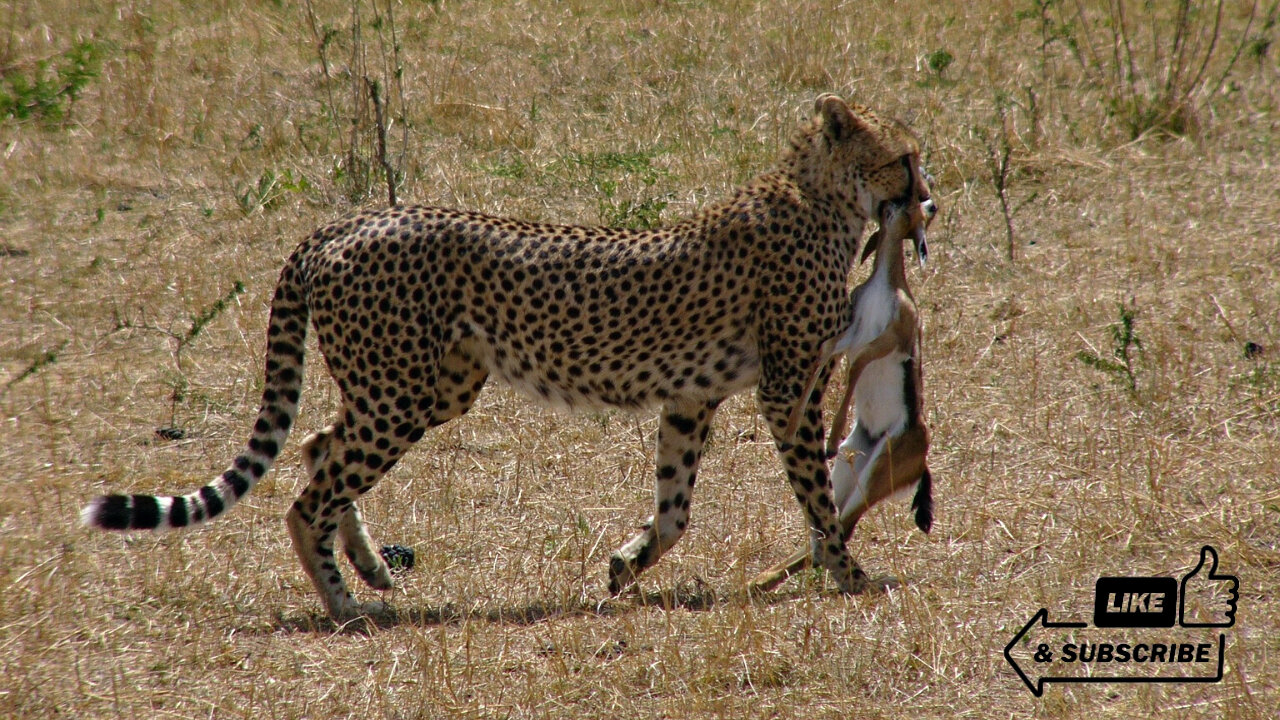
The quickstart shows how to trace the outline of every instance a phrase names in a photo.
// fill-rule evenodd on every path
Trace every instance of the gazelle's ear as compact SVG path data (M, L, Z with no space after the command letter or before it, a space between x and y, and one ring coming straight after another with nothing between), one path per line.
M845 101L836 95L829 93L824 93L815 100L815 113L823 118L824 131L832 140L843 142L866 129L866 125L853 112Z
M860 263L865 262L870 255L878 249L878 246L883 235L883 228L877 230L868 238L859 261Z

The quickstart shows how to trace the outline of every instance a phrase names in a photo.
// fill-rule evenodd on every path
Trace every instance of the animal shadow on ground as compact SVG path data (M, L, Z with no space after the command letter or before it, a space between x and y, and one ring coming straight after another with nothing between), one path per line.
M727 592L718 592L699 578L690 583L683 583L674 588L656 591L631 591L620 596L597 600L589 598L558 602L533 601L522 605L478 605L467 607L452 603L423 607L398 607L390 604L383 612L339 623L318 611L278 614L269 625L271 633L316 633L371 634L374 629L387 629L403 626L430 627L472 621L523 626L533 625L551 619L588 616L611 617L646 609L708 611L724 605L749 602L773 603L790 601L798 594L811 593L813 589L800 589L789 592L754 592L744 589ZM895 578L887 575L872 579L864 596L882 595L902 584Z

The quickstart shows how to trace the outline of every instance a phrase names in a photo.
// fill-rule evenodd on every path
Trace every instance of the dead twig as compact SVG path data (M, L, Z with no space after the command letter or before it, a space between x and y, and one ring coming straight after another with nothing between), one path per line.
M396 182L396 175L387 157L386 128L384 117L379 83L365 76L365 81L369 91L374 110L378 144L378 161L383 170L387 186L389 205L393 207L397 205Z

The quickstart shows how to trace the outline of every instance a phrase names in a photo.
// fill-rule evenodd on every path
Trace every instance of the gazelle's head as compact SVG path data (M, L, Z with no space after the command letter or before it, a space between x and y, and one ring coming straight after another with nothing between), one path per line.
M903 156L897 160L907 178L898 196L882 201L877 209L877 217L880 227L867 243L862 256L863 260L880 245L886 237L893 240L912 239L917 258L922 267L926 264L928 252L926 229L938 212L937 206L931 195L930 186L931 179L921 167L918 153Z

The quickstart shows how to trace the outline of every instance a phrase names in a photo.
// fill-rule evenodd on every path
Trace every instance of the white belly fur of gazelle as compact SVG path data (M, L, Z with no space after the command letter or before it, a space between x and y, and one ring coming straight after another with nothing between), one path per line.
M871 466L883 451L888 438L900 434L908 421L908 409L903 396L904 378L903 362L910 356L899 351L893 351L886 356L869 363L855 385L856 422L840 445L831 470L833 500L843 517L865 502L869 474L861 471ZM860 294L854 311L855 321L837 346L838 351L853 356L882 334L896 318L898 309L896 291L888 277L887 266L879 266ZM873 448L859 448L859 436L863 429L869 438L878 439ZM914 489L914 483L895 491L895 496Z

